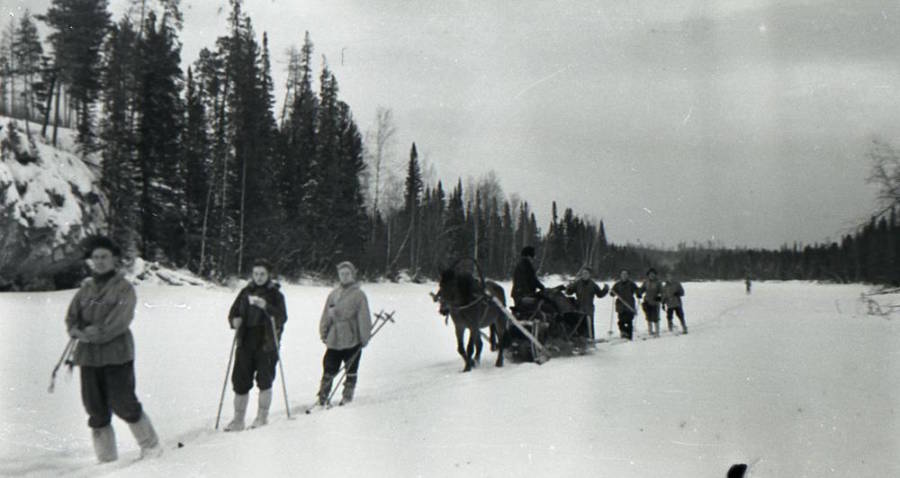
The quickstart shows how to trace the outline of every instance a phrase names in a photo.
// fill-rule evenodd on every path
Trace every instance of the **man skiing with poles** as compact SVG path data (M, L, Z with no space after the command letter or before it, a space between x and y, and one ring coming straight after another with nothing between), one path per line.
M638 290L638 286L629 278L629 273L627 269L623 269L620 273L620 280L615 283L612 288L610 294L615 298L616 304L616 310L618 317L618 325L620 332L620 336L629 340L633 340L633 321L636 314L635 305L635 296L640 297Z
M99 236L88 239L84 259L89 259L92 273L72 299L65 320L67 330L74 348L73 363L80 366L81 394L83 404L89 416L88 424L91 429L93 445L97 458L101 462L115 461L118 457L115 436L111 421L112 413L125 420L139 445L141 458L160 455L162 451L156 432L135 394L135 379L134 366L135 354L134 339L129 327L133 319L137 300L134 288L116 268L121 254L120 249L109 237Z
M647 278L638 291L638 298L643 295L642 308L644 312L648 327L648 334L652 336L659 337L660 333L659 327L660 317L660 305L662 301L662 283L658 280L656 269L650 268L647 272Z
M574 294L579 307L579 311L584 314L587 325L588 335L591 340L595 340L594 327L594 315L595 311L594 302L594 297L601 298L605 297L610 290L607 284L602 288L595 283L591 278L591 267L585 266L579 270L577 280L566 287L565 292L568 294Z
M344 382L341 406L352 401L357 381L362 349L366 346L371 335L372 323L367 298L356 280L356 268L350 261L344 261L337 265L339 284L328 296L322 314L319 327L320 337L327 349L323 358L323 373L318 394L318 405L323 406L327 405L331 392L333 381L343 364L346 369L346 378Z
M681 325L683 334L688 334L683 308L683 302L682 298L685 294L684 288L680 282L673 279L671 273L666 275L666 281L662 288L663 302L663 306L666 311L666 315L669 333L673 331L673 315L677 316Z
M266 425L270 406L272 401L272 387L276 373L276 364L279 359L278 344L287 318L285 302L278 283L271 280L272 266L262 258L253 262L250 283L240 291L229 312L229 324L236 332L235 336L236 356L231 377L235 394L233 420L225 427L225 431L239 431L245 429L245 416L249 400L249 392L253 387L254 375L259 389L257 415L250 428L254 428Z

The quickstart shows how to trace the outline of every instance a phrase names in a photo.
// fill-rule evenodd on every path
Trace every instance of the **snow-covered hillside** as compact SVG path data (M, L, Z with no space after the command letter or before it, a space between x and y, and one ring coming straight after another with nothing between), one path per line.
M480 368L463 375L452 333L427 295L433 284L365 284L373 310L397 310L397 324L388 325L364 352L355 403L308 416L300 411L311 402L320 378L322 349L316 325L328 289L314 286L285 286L289 315L283 342L284 371L294 420L286 420L279 377L270 426L237 434L212 431L232 335L224 318L236 291L216 288L139 285L139 312L133 327L137 350L137 391L168 449L161 458L132 463L139 452L123 421L114 419L120 450L120 462L95 466L77 377L58 379L55 394L46 393L50 372L66 342L62 318L72 292L0 294L0 375L0 474L47 476L352 476L498 476L722 477L732 463L753 463L753 477L900 477L900 418L900 321L865 315L858 299L863 287L786 283L757 283L749 296L740 283L686 284L686 309L690 334L597 347L591 355L554 359L543 365L511 363L497 370L489 351ZM604 335L609 323L609 299L598 301L597 327ZM230 386L223 419L230 419ZM646 333L645 323L638 322L640 336Z
M68 265L77 245L87 232L99 226L102 217L96 165L92 167L76 154L70 130L60 130L59 147L53 147L39 135L40 125L30 123L31 135L26 134L25 122L0 116L0 245L4 249L0 256L0 286L15 280L28 282L36 276L46 276Z

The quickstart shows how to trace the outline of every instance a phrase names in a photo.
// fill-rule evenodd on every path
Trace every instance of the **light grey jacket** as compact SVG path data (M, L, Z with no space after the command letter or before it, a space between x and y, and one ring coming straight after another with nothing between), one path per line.
M347 286L338 286L328 295L320 322L320 337L329 349L343 350L360 345L364 347L367 343L372 329L372 323L366 295L360 288L358 282Z
M67 331L76 328L89 333L82 334L74 353L73 363L80 366L100 366L122 364L134 360L134 340L129 327L134 317L136 298L135 290L120 272L100 286L91 278L86 279L80 289L73 298L68 309L66 320Z

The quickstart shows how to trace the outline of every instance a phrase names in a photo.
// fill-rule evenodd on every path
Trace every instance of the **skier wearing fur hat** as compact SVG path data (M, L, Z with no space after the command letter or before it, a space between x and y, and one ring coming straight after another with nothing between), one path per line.
M120 255L120 249L109 237L97 236L86 241L85 258L89 260L92 273L72 299L66 317L66 325L69 336L77 340L73 355L73 362L80 367L81 395L83 404L89 416L88 422L97 459L101 462L115 461L118 457L114 431L111 420L113 413L128 423L130 429L140 447L140 458L160 455L162 451L156 432L135 393L134 352L134 339L129 327L134 317L136 298L135 289L116 268Z
M620 273L620 279L613 286L611 290L610 295L615 298L615 309L618 316L618 327L622 338L626 338L631 341L633 337L633 320L636 314L635 307L635 296L639 297L638 286L630 279L628 270L624 269Z
M235 395L233 420L225 427L225 431L239 431L245 429L245 417L254 378L259 389L257 415L250 428L256 428L267 424L268 413L272 400L272 387L276 372L276 365L279 358L279 352L276 348L276 343L280 343L280 339L287 317L284 297L280 290L280 285L271 279L271 265L266 261L261 259L253 262L251 282L241 290L230 309L229 322L232 328L237 330L237 345L236 356L231 378Z
M607 284L602 288L595 283L591 278L591 268L587 266L583 266L578 273L577 279L566 287L566 294L574 294L579 307L579 311L585 314L589 338L594 339L594 315L595 311L594 302L594 297L601 298L605 297L610 290Z
M638 296L643 295L642 308L644 312L648 327L648 334L659 337L660 307L662 300L662 283L658 280L655 268L650 268L647 272L647 278L638 291Z
M371 333L372 323L367 298L356 279L356 268L351 262L345 261L337 265L339 284L328 296L321 316L319 328L320 338L327 348L323 360L323 373L318 394L318 405L326 405L332 389L333 380L340 370L342 363L347 371L340 406L348 403L353 399L362 349L366 346Z
M668 331L673 332L673 315L677 315L680 322L684 334L688 333L685 320L682 298L685 294L684 288L680 282L672 278L670 273L665 283L662 288L663 296L663 305L666 310L666 314L668 325Z

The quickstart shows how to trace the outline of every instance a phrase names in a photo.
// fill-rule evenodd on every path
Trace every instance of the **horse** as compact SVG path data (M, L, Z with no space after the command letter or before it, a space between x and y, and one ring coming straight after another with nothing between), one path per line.
M494 303L493 298L498 299L505 308L506 301L504 288L492 281L484 281L484 285L469 273L456 271L451 268L441 271L438 294L432 294L433 300L440 303L440 313L451 317L454 323L458 348L458 352L465 362L464 372L468 372L479 362L483 345L480 330L485 327L491 327L492 337L497 337L497 359L495 364L498 368L503 366L504 338L508 320L504 312ZM463 336L466 330L470 331L468 344L464 349Z

